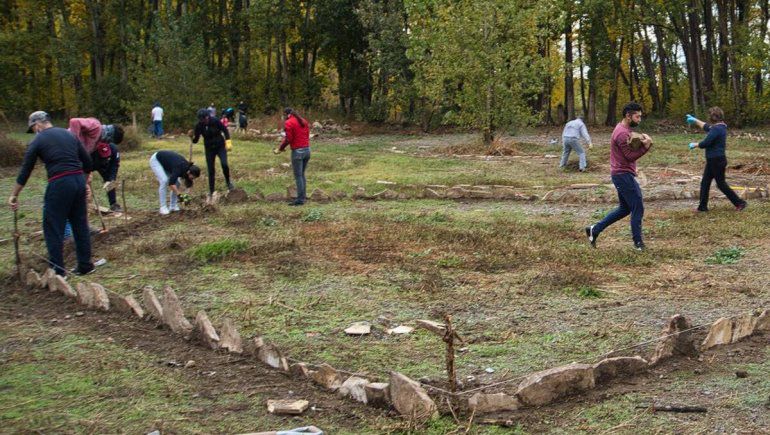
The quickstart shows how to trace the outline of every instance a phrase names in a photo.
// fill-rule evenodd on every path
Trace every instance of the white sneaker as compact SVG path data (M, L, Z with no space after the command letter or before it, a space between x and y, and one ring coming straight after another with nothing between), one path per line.
M168 215L170 212L168 207L164 206L162 206L159 211L160 215Z
M178 212L180 211L180 207L177 205L170 207L170 212Z

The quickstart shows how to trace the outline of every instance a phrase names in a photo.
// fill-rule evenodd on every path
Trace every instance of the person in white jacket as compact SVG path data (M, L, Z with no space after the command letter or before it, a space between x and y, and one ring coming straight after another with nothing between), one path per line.
M581 146L580 139L584 139L587 145L588 149L592 148L591 138L583 121L582 117L578 116L574 120L570 121L565 125L562 136L563 144L563 152L559 167L563 169L566 167L571 151L575 150L579 157L579 169L581 172L585 171L587 164L586 154L585 149Z

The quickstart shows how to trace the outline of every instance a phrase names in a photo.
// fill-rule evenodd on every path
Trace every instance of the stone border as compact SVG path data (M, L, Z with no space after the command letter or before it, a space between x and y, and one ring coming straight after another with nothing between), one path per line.
M131 296L121 296L96 283L78 283L76 292L65 279L48 269L42 276L30 267L24 275L26 287L37 289L48 288L50 292L58 292L84 306L94 310L119 312L138 319L153 320L168 327L173 333L209 349L251 357L296 379L311 381L324 389L354 401L379 407L392 406L403 416L418 424L424 423L438 415L438 406L420 383L394 371L390 373L389 382L377 382L338 370L327 364L317 366L289 358L260 335L244 342L231 319L223 318L219 334L204 310L198 311L193 324L184 316L184 311L173 289L169 286L164 287L162 300L158 299L152 287L146 286L142 289L146 310ZM568 396L582 393L620 378L634 376L671 358L679 356L696 356L701 352L723 345L731 344L756 334L770 333L770 309L757 314L752 313L717 319L712 325L692 326L687 318L678 314L669 319L659 338L632 347L658 342L649 360L639 356L607 356L594 364L574 363L532 373L526 376L453 394L434 387L428 388L456 398L475 392L467 401L467 408L475 414L518 410L523 408L547 405ZM482 392L496 386L520 379L515 394ZM427 320L418 320L417 326L443 337L443 325ZM706 338L698 346L693 331L709 326Z

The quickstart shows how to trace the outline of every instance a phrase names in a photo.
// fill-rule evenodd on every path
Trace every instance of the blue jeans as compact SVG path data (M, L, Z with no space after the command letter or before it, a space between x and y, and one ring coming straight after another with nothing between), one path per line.
M82 271L93 268L91 261L91 245L89 227L87 219L86 188L85 177L81 174L64 176L49 183L45 191L43 217L43 232L48 250L50 266L60 275L66 275L63 259L63 241L66 221L71 222L75 244L78 266Z
M155 137L159 137L163 135L163 122L161 121L153 121L153 134Z
M305 148L300 148L292 150L291 155L292 166L297 190L297 197L296 201L303 203L306 201L306 183L305 172L311 155L309 146Z
M593 232L597 235L609 226L619 220L631 214L631 228L634 244L642 243L642 221L644 213L643 199L641 190L633 174L627 173L622 173L617 175L612 175L612 181L616 188L619 200L619 206L602 219L601 221L594 225Z
M566 166L571 152L573 150L578 154L579 158L579 169L584 171L587 165L586 160L586 154L582 146L581 146L579 138L569 137L563 137L563 152L562 157L560 163L560 167L563 168Z

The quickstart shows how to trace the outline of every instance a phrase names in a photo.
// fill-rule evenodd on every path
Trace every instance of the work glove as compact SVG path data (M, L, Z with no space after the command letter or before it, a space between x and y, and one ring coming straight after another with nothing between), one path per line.
M186 205L187 204L191 201L191 197L190 194L186 193L183 193L178 195L178 199L181 203Z
M688 147L689 147L690 150L692 150L698 147L698 144L696 143L689 143Z
M278 154L281 152L279 148L274 148L272 151L273 153L277 155Z
M232 141L231 139L227 139L225 142L225 146L227 151L231 151L232 149Z
M698 119L689 114L687 114L685 120L686 118L686 122L690 125L694 124L697 120Z
M115 181L109 181L105 182L102 188L106 191L108 192L114 190L116 187Z

